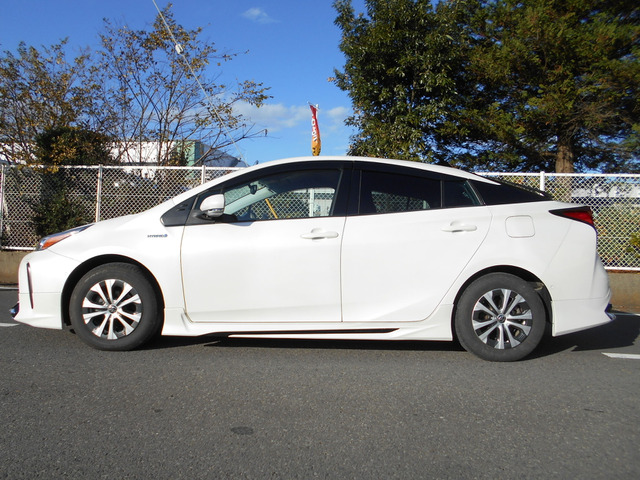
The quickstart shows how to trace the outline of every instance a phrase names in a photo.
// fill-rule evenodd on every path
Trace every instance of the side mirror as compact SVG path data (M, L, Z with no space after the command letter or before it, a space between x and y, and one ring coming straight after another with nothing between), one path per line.
M200 206L200 211L204 213L208 217L215 218L219 217L224 213L225 205L225 198L223 194L216 194L208 197L203 200Z

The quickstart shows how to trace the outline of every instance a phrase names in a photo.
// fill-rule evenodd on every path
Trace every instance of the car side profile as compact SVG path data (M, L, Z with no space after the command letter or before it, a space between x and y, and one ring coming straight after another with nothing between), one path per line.
M24 258L19 269L19 303L16 320L39 328L72 329L87 344L103 350L129 350L142 346L157 334L179 336L220 335L234 337L395 340L458 340L465 349L488 361L515 361L533 352L547 329L554 337L603 324L614 318L606 312L610 297L608 278L596 251L597 236L589 207L553 201L540 192L498 182L452 168L405 161L349 157L313 157L275 161L243 169L200 186L140 214L98 222L42 239L37 250Z

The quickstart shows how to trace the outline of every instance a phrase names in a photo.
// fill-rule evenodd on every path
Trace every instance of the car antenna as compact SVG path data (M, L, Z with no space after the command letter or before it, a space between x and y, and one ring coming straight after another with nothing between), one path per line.
M223 121L211 99L210 95L206 91L187 60L185 56L184 46L178 43L162 12L158 6L155 0L152 1L159 14L166 29L174 44L175 51L182 59L184 64L187 68L203 93L208 104L209 104L210 112L212 111L217 119L221 128L229 139L233 144L237 151L240 159L246 163L245 159L236 142L231 135L226 125Z

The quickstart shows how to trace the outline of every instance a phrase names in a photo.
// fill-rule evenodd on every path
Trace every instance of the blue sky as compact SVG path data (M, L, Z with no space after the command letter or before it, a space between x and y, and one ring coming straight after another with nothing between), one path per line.
M333 24L336 14L331 0L173 0L174 19L186 28L203 27L201 38L214 43L220 52L249 52L223 65L222 70L211 71L213 75L222 74L223 80L231 83L235 80L255 80L271 87L269 93L272 97L261 109L245 108L242 113L249 117L258 129L268 129L268 136L239 142L238 147L248 164L292 156L311 155L311 122L308 102L319 105L319 120L323 155L341 155L347 152L351 131L344 125L344 120L352 111L348 96L328 80L336 68L341 70L345 59L339 50L340 30ZM15 51L20 41L37 47L51 45L68 37L71 48L96 47L104 18L136 28L146 28L152 23L157 12L152 0L0 0L0 51ZM353 4L358 12L363 10L363 1L357 0ZM167 1L156 0L159 7L163 9ZM228 152L238 157L237 151L233 149Z

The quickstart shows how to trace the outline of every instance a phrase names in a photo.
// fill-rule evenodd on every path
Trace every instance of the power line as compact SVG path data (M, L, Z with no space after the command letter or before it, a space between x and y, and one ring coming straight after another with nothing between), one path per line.
M226 125L217 110L210 96L204 88L198 77L193 70L185 55L185 51L184 46L178 43L162 12L158 6L155 0L152 1L160 16L162 21L174 44L175 51L183 61L186 67L189 71L202 91L208 104L209 104L210 109L218 120L220 127L235 147L241 160L245 161L244 157L235 141L231 135Z

